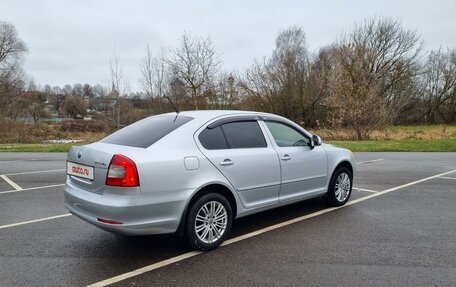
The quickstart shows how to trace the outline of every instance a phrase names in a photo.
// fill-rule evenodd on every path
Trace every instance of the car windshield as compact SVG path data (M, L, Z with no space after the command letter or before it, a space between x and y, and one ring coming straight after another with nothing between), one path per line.
M168 134L193 119L192 117L171 115L160 115L147 118L139 121L121 129L114 133L102 139L100 142L121 145L143 148L147 148Z

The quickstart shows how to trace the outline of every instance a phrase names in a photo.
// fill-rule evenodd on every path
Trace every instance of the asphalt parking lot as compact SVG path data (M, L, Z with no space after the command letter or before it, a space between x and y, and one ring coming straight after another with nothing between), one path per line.
M121 238L98 229L68 214L63 205L63 183L65 179L65 154L53 153L0 153L0 286L107 286L167 286L171 285L198 286L290 285L297 286L456 286L456 153L355 153L358 162L352 198L344 208L328 209L319 198L240 219L235 222L231 238L221 247L211 252L201 253L191 251L180 238L170 235L127 238Z

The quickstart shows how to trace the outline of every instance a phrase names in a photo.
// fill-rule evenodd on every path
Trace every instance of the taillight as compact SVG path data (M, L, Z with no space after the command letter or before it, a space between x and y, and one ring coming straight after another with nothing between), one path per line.
M106 185L113 186L128 187L132 187L139 186L139 179L137 170L136 165L132 160L125 156L119 154L115 154L111 160L108 170L106 181Z

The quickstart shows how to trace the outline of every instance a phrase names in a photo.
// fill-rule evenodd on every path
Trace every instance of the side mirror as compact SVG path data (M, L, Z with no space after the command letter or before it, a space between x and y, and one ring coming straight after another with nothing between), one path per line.
M320 146L322 144L322 140L319 136L315 135L312 136L313 147L318 146Z

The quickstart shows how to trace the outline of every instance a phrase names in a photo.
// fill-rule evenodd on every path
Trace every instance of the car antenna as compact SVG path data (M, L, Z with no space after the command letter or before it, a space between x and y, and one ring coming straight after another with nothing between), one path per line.
M173 122L175 122L180 112L180 111L174 104L171 99L167 96L166 97L171 104L175 110L176 114L176 116Z
M177 108L169 97L170 96L166 96L167 100L170 102L174 109L177 114L181 113L179 112L181 111Z

